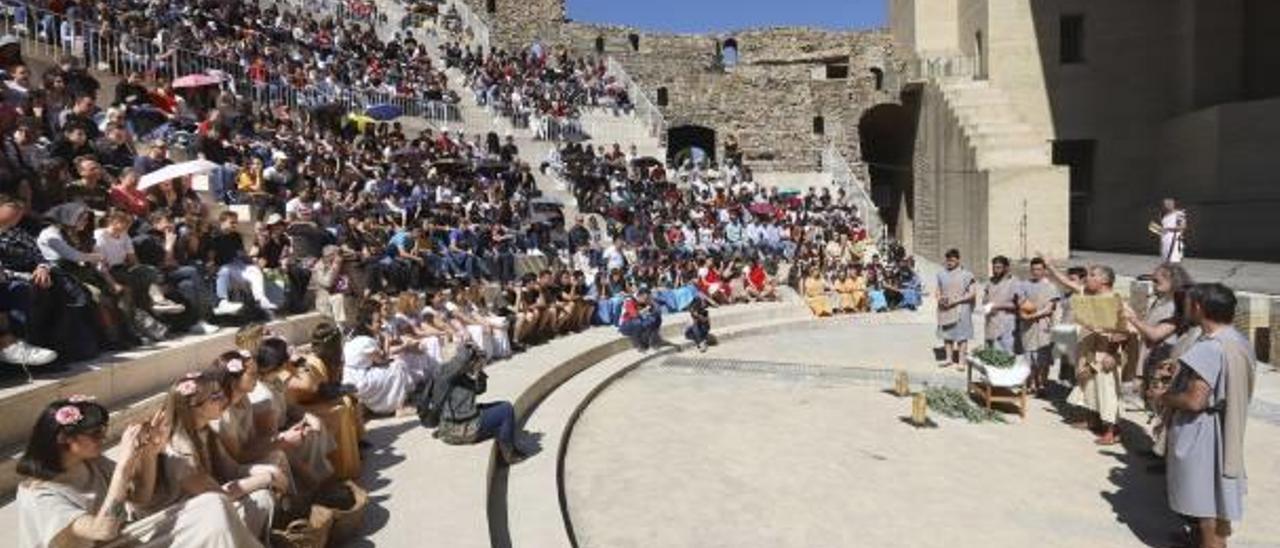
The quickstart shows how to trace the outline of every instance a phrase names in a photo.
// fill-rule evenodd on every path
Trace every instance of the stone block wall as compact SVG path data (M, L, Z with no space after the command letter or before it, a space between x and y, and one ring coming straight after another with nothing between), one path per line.
M494 0L495 12L486 12L486 0L463 0L489 22L493 46L511 49L526 47L535 37L554 48L567 48L577 55L614 57L656 104L658 88L666 88L668 104L661 108L669 126L699 125L716 130L718 157L722 157L724 139L730 134L736 135L749 164L759 171L812 171L820 169L821 152L828 142L835 142L852 164L859 160L858 123L863 112L875 104L898 101L892 77L881 78L883 89L877 90L873 67L888 75L894 74L892 38L884 31L841 32L807 28L767 28L715 34L678 34L649 32L625 26L565 22L563 0ZM737 43L738 63L728 68L720 66L719 49L729 38ZM827 64L848 64L848 78L826 80ZM814 134L814 117L823 117L824 135Z

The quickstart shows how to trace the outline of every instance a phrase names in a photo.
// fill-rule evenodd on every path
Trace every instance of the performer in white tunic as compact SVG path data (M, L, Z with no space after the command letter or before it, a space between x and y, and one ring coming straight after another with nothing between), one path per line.
M252 535L265 542L268 538L278 495L288 488L289 478L272 467L244 468L231 457L209 425L223 414L227 405L227 398L219 376L208 372L193 372L180 379L170 388L166 409L170 422L170 433L167 445L161 457L161 473L154 507L163 507L211 491L223 494L233 501L234 508Z
M1186 214L1184 210L1178 209L1175 200L1171 198L1165 198L1162 204L1163 213L1160 223L1161 258L1163 262L1172 263L1178 263L1184 258L1184 236L1187 226Z
M126 546L197 548L211 546L260 546L222 493L210 492L185 500L145 517L138 510L138 505L149 505L154 494L158 459L168 437L166 415L157 412L149 422L127 426L121 438L121 459L117 463L101 455L108 418L106 409L83 398L74 397L50 404L38 419L17 470L25 478L16 491L19 517L16 546L20 548Z
M335 439L321 418L296 405L290 406L287 400L287 383L290 356L287 342L279 338L268 338L263 341L258 351L257 364L261 373L258 383L248 397L253 413L256 427L275 434L275 442L287 455L294 481L300 492L312 492L334 475L334 468L327 456L337 447Z

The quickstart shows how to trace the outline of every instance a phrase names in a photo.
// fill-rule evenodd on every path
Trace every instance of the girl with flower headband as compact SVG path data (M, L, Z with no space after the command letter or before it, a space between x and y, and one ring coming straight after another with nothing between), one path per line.
M170 436L162 457L163 484L168 503L210 492L220 493L233 501L233 507L252 537L266 541L270 528L270 519L275 508L275 492L283 492L287 487L287 478L267 470L245 470L231 457L210 425L220 418L227 405L227 397L222 384L223 374L214 371L188 373L173 384L168 393L166 410L170 423Z
M239 473L244 475L265 474L282 477L289 485L288 491L292 492L288 462L283 450L289 444L276 435L275 429L261 428L256 424L248 396L259 382L258 365L253 355L244 350L235 350L222 353L210 366L211 374L220 376L222 389L226 396L226 406L218 419L209 424L226 451L228 456L238 464Z
M105 408L86 397L76 396L50 403L37 419L26 449L18 464L18 472L26 478L18 489L19 526L17 547L28 548L56 546L89 546L110 541L112 546L165 546L194 547L219 545L258 546L225 498L211 494L186 500L146 516L141 509L157 506L155 493L158 459L169 437L167 416L162 409L148 421L127 426L122 433L120 461L114 462L102 454L110 415Z

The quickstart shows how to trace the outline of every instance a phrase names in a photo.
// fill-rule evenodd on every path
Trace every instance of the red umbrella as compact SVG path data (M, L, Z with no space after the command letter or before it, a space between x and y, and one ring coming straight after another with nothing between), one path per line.
M172 87L176 89L201 87L220 84L222 80L220 77L204 73L194 73L180 77L172 82Z
M773 205L766 202L758 202L750 205L749 209L753 214L769 216L774 214L775 209Z

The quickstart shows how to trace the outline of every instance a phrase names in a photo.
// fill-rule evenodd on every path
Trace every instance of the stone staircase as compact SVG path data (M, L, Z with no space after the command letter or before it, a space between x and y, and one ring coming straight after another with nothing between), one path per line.
M1051 164L1051 151L1049 141L1019 116L1011 99L1001 90L985 80L944 80L939 82L946 103L957 118L974 152L979 169L986 169L1023 166L1043 166Z
M448 87L461 98L459 105L463 122L442 126L454 131L463 131L467 136L483 135L493 130L501 136L511 134L520 152L520 159L532 166L534 177L538 187L546 196L560 200L565 206L566 218L571 221L577 214L576 202L563 181L551 174L544 174L538 168L556 146L555 142L536 139L532 129L515 127L509 120L476 103L474 95L467 86L465 75L457 69L448 69ZM582 124L593 145L611 147L614 142L620 144L624 151L634 143L640 156L653 156L660 159L665 159L665 148L658 137L650 134L645 123L632 114L615 114L609 109L592 108L584 110ZM379 36L386 40L396 33L410 32L434 54L439 51L438 47L442 42L439 36L419 28L409 30L400 28L399 22L407 13L397 0L378 0L379 11L387 15L387 23L377 29ZM443 60L437 57L436 61L443 65Z

